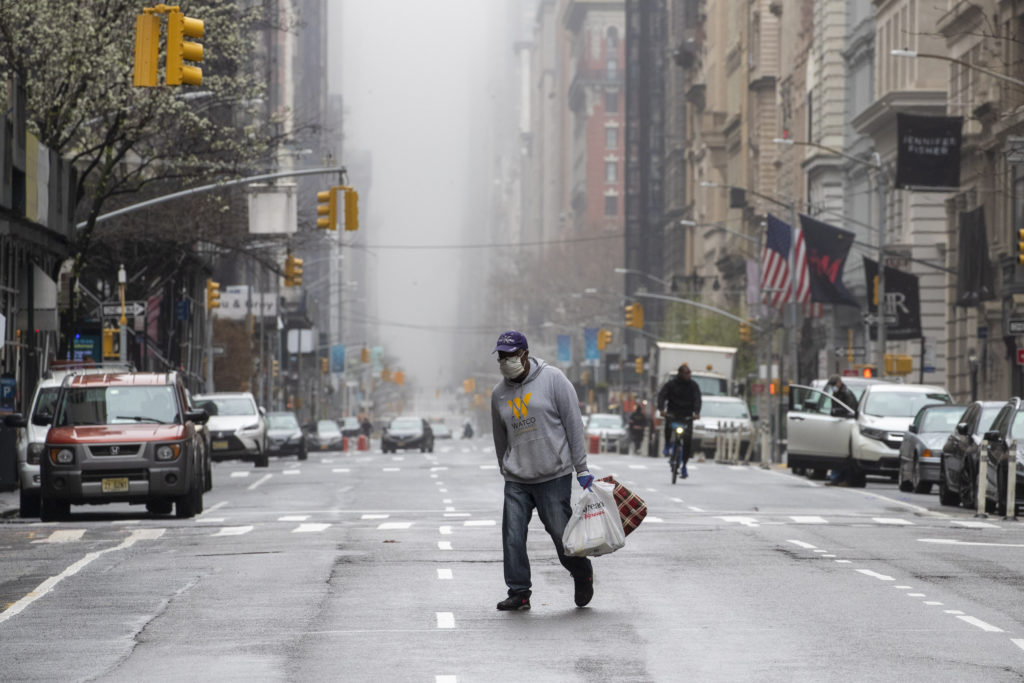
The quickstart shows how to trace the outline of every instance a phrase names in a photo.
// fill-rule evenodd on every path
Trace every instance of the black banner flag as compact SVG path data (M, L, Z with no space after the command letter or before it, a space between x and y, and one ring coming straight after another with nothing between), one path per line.
M805 245L807 269L810 282L811 301L821 303L829 303L859 307L857 300L846 288L842 280L842 274L848 252L854 240L854 233L833 226L801 214L799 217Z
M886 329L886 338L890 340L901 340L921 338L921 325L919 281L917 276L886 266L884 279L885 298L884 313ZM877 315L878 308L876 304L877 288L878 262L864 256L863 260L868 292L868 312ZM877 326L873 323L870 328L871 340L877 339Z
M926 116L897 113L897 125L898 143L895 188L958 188L960 183L960 167L963 119L959 117Z

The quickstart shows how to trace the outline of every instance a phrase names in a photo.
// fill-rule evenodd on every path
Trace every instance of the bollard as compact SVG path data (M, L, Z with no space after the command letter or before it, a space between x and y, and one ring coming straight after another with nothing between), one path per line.
M985 513L987 485L987 469L988 465L987 460L983 452L979 451L979 462L977 482L977 510L975 516L983 518L988 517Z
M600 452L600 436L596 435L590 435L588 442L588 454L596 454Z
M363 434L360 434L357 440L357 450L362 451L369 450L369 440L367 436Z
M752 457L752 444L748 444L746 451L743 451L742 428L738 426L737 433L737 439L739 452L741 453L742 461L745 465L749 465Z
M730 462L733 464L739 464L739 460L738 443L736 437L737 435L734 424L730 422L728 426L728 436L729 442Z
M1007 484L1006 505L1004 521L1017 521L1016 510L1016 487L1017 461L1016 457L1017 449L1016 440L1010 444L1008 452L1007 469Z
M346 451L349 450L349 441L348 437L344 436L343 435L342 442L342 451Z
M722 438L722 433L720 429L715 432L715 443L714 462L720 462L724 461L724 454L722 449L723 445Z
M770 438L769 431L762 426L760 433L760 445L759 454L762 469L770 469Z

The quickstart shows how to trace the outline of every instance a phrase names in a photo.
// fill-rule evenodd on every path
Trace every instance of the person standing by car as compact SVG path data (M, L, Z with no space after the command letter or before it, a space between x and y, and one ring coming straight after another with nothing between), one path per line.
M638 453L640 452L644 431L647 426L647 419L643 411L644 405L646 405L646 401L637 403L634 411L630 414L628 424L629 433L633 443L634 449Z
M571 515L571 483L573 472L583 489L591 487L594 477L588 472L582 421L575 389L562 371L537 358L529 357L527 338L517 330L500 334L495 347L502 379L492 390L491 405L493 439L500 472L505 479L502 530L504 578L508 588L508 597L497 604L497 610L529 610L532 584L527 547L527 531L534 508L554 544L558 558L574 579L574 601L579 608L587 605L593 597L593 568L589 558L565 556L562 535Z
M827 393L831 390L831 396L855 412L858 402L854 393L848 388L839 375L832 375L825 387ZM831 470L829 477L825 484L829 486L835 486L846 487L851 485L855 476L854 465L852 459L846 465ZM832 402L831 415L835 417L847 417L851 416L844 407Z
M369 439L372 433L372 424L368 416L364 415L362 420L360 424L360 433L365 436Z
M692 421L700 418L702 395L699 385L692 380L690 368L685 362L678 369L677 376L665 383L659 391L657 401L658 410L665 419L664 434L665 441L663 453L666 457L671 454L672 422L686 422L688 426L683 435L683 459L680 476L687 478L686 465L691 453L692 441Z

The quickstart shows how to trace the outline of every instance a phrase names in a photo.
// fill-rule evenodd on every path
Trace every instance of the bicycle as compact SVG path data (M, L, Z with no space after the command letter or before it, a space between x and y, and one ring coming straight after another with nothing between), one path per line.
M688 474L686 470L684 455L685 444L684 437L686 429L692 425L692 420L684 420L680 421L672 420L671 425L672 436L671 443L671 449L669 462L671 470L671 476L672 484L676 484L677 476L681 476L684 479L688 478Z

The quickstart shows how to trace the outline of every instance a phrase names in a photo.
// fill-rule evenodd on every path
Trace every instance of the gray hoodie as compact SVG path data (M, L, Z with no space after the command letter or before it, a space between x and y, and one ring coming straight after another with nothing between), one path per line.
M500 469L506 480L521 483L542 483L568 474L587 470L582 420L575 389L562 371L535 357L529 357L530 370L525 380L519 383L504 379L492 389L491 406L494 445Z

